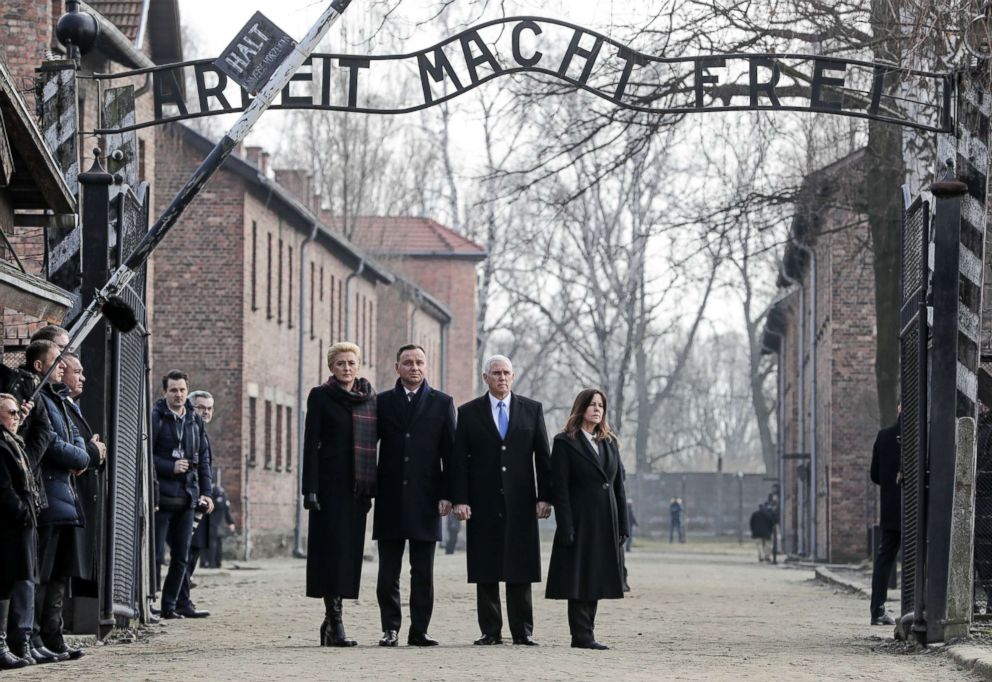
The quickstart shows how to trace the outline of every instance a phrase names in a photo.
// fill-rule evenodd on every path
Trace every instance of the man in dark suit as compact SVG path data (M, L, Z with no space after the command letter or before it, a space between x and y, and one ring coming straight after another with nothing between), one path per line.
M82 414L78 400L84 389L85 379L84 370L78 357L74 353L64 352L63 357L65 368L62 381L69 399L66 403L68 414L86 444L86 450L90 457L90 466L75 479L86 524L76 529L81 561L81 571L78 580L73 581L73 594L97 597L100 559L104 546L102 529L104 524L103 503L105 496L103 473L106 457L106 446Z
M372 538L378 542L379 562L377 594L383 632L380 646L397 646L401 620L399 580L405 544L409 543L411 572L409 646L431 646L439 644L427 632L433 609L433 568L436 543L441 540L441 518L451 512L450 461L454 442L455 420L453 398L430 387L426 379L427 357L423 347L411 344L399 348L395 367L399 377L394 387L377 395L377 422L380 441Z
M541 581L541 571L538 520L551 515L551 478L550 453L542 405L538 402L511 393L513 374L511 361L503 356L493 356L485 362L483 378L489 389L486 394L461 406L458 411L454 463L454 511L459 520L466 520L468 582L477 584L477 612L482 637L474 642L478 645L502 644L502 617L498 582L506 582L507 615L514 644L534 646L531 583Z
M899 420L891 426L880 430L874 443L870 474L872 481L880 486L880 524L882 535L873 568L870 608L872 625L894 625L894 620L885 610L888 584L901 542L901 459L900 424Z

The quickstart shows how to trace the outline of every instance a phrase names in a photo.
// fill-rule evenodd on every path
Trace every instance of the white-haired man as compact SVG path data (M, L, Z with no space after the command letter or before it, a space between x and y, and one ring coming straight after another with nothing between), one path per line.
M514 375L510 359L497 354L486 361L482 378L488 388L488 393L461 406L458 411L454 457L453 511L459 519L467 521L467 549L468 582L477 584L477 616L482 636L475 645L502 644L502 618L498 583L506 582L507 615L514 644L534 646L531 583L541 582L541 570L538 519L551 516L551 482L550 453L542 406L539 402L511 393Z

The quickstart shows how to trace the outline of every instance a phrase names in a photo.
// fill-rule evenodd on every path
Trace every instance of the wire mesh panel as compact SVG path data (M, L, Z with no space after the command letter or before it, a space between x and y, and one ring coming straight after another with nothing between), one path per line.
M115 454L110 472L112 511L110 531L112 545L109 569L113 614L134 619L137 614L137 596L140 543L139 522L142 500L141 475L146 457L146 441L143 436L145 397L145 337L137 331L124 334L115 331L113 339L114 404L110 419ZM114 201L117 208L117 264L122 263L147 230L147 205L128 189ZM134 311L141 326L145 325L145 270L144 265L121 296ZM142 199L147 197L146 185L139 188Z
M902 299L900 345L901 365L901 400L900 437L903 480L902 487L903 497L902 526L903 556L901 597L901 614L914 612L917 585L922 578L922 563L920 533L925 532L923 492L926 461L926 437L927 391L926 387L928 330L924 308L927 273L926 247L929 235L929 204L918 198L906 211L904 217L901 252L902 268Z
M976 582L976 613L984 612L987 617L992 611L990 604L992 597L992 412L987 412L978 419L975 492L975 519L974 562Z

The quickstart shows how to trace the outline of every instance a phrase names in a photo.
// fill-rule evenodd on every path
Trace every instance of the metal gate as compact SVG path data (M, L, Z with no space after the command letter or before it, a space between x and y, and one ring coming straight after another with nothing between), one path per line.
M112 409L109 418L114 454L109 471L109 493L110 503L108 568L109 594L113 615L131 618L138 617L138 600L143 494L142 482L148 457L147 424L147 393L145 389L146 337L138 331L122 334L114 330L112 340ZM127 187L112 200L111 209L117 237L114 256L115 267L124 262L148 228L148 183L143 183L137 187L137 195ZM122 292L122 296L135 313L142 329L146 323L145 294L146 269L143 265L129 286Z
M930 204L919 197L910 204L908 189L904 187L904 214L901 245L901 313L900 318L901 402L900 435L903 481L903 525L902 529L903 549L901 608L902 615L914 612L923 599L917 588L923 589L924 543L919 542L919 529L926 529L927 399L927 349L929 335L926 312L926 292L928 280L927 246L929 242Z

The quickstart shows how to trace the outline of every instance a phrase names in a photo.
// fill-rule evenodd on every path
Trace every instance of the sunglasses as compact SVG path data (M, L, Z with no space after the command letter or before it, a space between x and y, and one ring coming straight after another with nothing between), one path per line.
M5 410L4 412L9 415L12 416L19 416L20 414L19 410L13 409L11 410Z

